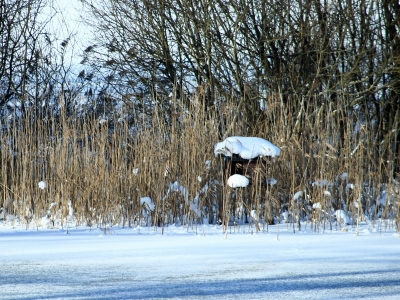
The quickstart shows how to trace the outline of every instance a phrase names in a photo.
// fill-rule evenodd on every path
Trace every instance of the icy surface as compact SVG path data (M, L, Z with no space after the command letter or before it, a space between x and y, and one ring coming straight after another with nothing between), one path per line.
M270 225L267 231L256 234L254 226L247 225L237 229L232 228L226 239L221 227L208 225L166 227L162 236L160 228L109 228L104 235L103 230L83 227L73 228L68 231L60 229L37 230L6 226L0 225L0 237L2 269L0 273L0 299L220 299L390 299L398 299L400 292L400 239L393 229L385 229L384 222L380 225L362 224L358 237L354 226L347 226L347 232L341 231L338 225L331 231L313 232L309 224L302 224L302 231L293 232L290 224Z
M259 156L268 156L275 157L280 155L280 148L268 141L264 139L257 137L246 137L235 136L227 138L223 141L216 144L214 148L214 152L217 157L220 154L231 157L234 153L238 155L244 159L251 159L255 158Z

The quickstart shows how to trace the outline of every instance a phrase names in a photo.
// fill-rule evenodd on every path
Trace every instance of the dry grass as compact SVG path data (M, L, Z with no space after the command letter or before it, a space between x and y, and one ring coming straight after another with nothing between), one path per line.
M197 94L187 109L175 99L170 116L166 118L165 113L156 107L152 116L136 118L135 130L125 121L111 123L92 116L81 119L75 116L45 120L29 116L17 123L2 125L0 157L1 206L6 214L27 225L44 226L42 218L46 216L52 226L67 226L72 217L79 224L95 225L105 229L117 224L124 226L146 225L160 228L173 223L194 226L206 218L210 223L222 222L227 228L234 225L239 230L246 220L258 231L282 218L282 213L286 211L293 230L299 229L301 220L308 220L315 230L332 229L335 223L331 213L342 208L360 221L365 215L374 221L382 217L392 220L387 226L398 224L399 186L393 179L394 169L394 142L397 128L389 130L383 141L378 139L379 129L359 117L356 111L347 111L333 101L317 107L312 98L302 102L298 99L283 105L278 94L269 98L268 109L255 117L237 113L238 107L233 101L226 101L215 107L204 108L201 94ZM225 134L263 137L282 148L281 156L275 161L268 160L258 166L255 173L257 178L250 188L232 192L223 177L221 158L214 157L213 147ZM382 191L388 192L387 203L379 207ZM155 206L145 204L141 199L146 196L150 197ZM265 184L270 177L278 180L276 185ZM47 182L47 188L42 190L37 186L40 181ZM355 202L360 202L362 214L356 209ZM302 196L293 197L299 191L303 192ZM256 120L251 125L249 119Z

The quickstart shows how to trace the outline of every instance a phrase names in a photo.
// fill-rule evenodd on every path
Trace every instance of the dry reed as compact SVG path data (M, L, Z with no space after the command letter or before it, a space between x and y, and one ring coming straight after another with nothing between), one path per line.
M354 220L363 221L366 217L375 222L382 217L390 221L387 226L399 226L399 184L394 177L394 146L398 128L390 129L384 141L378 139L379 129L361 118L356 111L347 111L333 102L320 105L311 97L305 101L294 98L284 105L278 93L268 98L268 108L256 117L237 113L238 104L226 99L213 107L204 107L203 94L198 92L187 104L174 98L170 113L166 114L162 109L154 107L152 116L136 115L134 124L118 117L104 119L94 115L81 117L62 114L62 118L40 119L33 112L20 120L2 124L0 159L1 205L4 219L36 227L44 226L67 227L70 223L97 226L107 230L113 226L154 226L154 230L161 230L170 224L181 224L189 227L204 222L224 225L225 230L234 225L240 230L246 230L241 224L249 221L250 230L268 230L268 225L283 221L284 211L288 227L301 231L301 221L305 221L317 231L333 228L335 210L345 210ZM226 135L261 136L282 148L281 156L274 161L261 159L251 186L244 190L234 191L227 187L221 158L214 157L213 145ZM142 197L149 197L153 203L145 205ZM47 183L45 190L38 187L40 180ZM277 184L267 184L270 178L277 179ZM302 105L295 113L289 108ZM382 193L387 193L386 202L382 202ZM356 210L356 203L360 204L362 210ZM44 224L43 217L50 222ZM300 190L301 196L295 196Z

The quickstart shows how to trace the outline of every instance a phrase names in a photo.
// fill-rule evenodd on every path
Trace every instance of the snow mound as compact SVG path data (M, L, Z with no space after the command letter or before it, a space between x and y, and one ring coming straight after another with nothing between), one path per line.
M322 193L325 195L329 197L331 196L331 193L328 191L326 190Z
M275 157L280 155L280 148L268 141L264 139L257 137L244 137L234 136L227 138L223 141L216 144L214 150L215 156L222 154L230 157L234 154L238 155L244 159L251 159L255 158L259 156L268 156Z
M249 185L249 179L246 177L242 175L238 174L234 174L228 178L228 185L232 188L245 187Z
M150 197L146 196L144 198L143 196L140 200L141 205L144 205L146 209L146 210L150 211L154 211L155 207L155 204Z
M346 225L350 223L349 217L347 215L344 210L336 210L335 214L337 222L342 225Z
M313 188L314 186L319 187L324 187L328 184L328 180L324 179L320 180L315 180L312 184Z
M40 221L40 225L43 227L47 227L49 225L50 221L49 217L47 216L43 217L42 217Z
M312 209L317 209L321 210L322 208L321 204L319 203L321 202L316 202L318 203L314 203L312 207L314 208Z
M299 191L295 193L293 197L293 201L294 199L295 201L302 197L303 197L303 191Z

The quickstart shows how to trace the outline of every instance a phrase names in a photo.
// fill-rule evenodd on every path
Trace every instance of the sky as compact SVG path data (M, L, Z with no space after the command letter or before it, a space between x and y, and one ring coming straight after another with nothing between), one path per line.
M60 13L56 17L56 21L59 22L61 27L64 27L64 20L66 24L67 22L68 30L69 31L76 33L80 35L84 35L85 28L81 21L82 4L77 0L59 0L54 2L54 9ZM60 29L60 27L55 27L55 30Z

